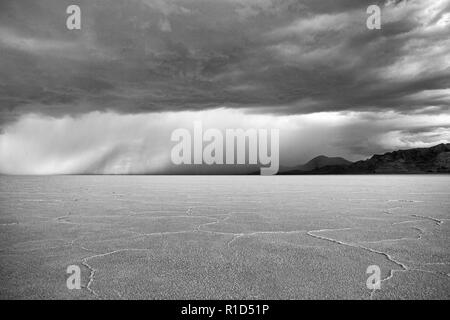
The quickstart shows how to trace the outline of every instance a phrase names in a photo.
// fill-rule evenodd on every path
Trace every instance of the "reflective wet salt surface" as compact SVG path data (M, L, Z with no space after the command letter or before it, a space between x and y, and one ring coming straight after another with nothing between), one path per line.
M0 177L0 298L51 299L222 299L427 299L450 299L450 176L412 175L408 176L285 176L271 177L249 176L106 176ZM81 267L82 290L68 290L66 285L68 265L77 265ZM366 288L366 268L375 264L381 268L381 289L374 291Z

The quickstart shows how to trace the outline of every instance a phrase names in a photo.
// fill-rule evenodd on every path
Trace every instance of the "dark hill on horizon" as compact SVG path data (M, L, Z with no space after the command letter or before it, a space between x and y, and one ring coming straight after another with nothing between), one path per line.
M312 159L305 164L293 167L281 167L280 170L281 173L286 172L296 172L294 171L302 172L306 172L316 170L324 167L331 166L347 166L353 163L341 157L329 157L321 155Z
M446 144L441 144L428 148L417 148L390 152L380 155L375 155L368 159L359 161L345 165L328 165L306 171L296 170L281 172L281 174L293 175L300 174L414 174L437 173L450 173L450 143Z

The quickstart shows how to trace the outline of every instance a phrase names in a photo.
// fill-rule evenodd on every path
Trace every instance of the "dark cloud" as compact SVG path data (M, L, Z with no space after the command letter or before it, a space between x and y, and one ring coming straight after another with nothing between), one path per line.
M2 0L0 5L0 118L3 123L29 112L57 115L113 110L122 113L136 113L169 110L199 110L218 107L247 108L256 112L299 114L323 111L395 111L403 113L432 112L448 112L450 103L450 20L448 0L406 1L341 0L214 0L83 0L77 1L82 10L82 31L70 31L65 28L66 7L74 1L58 0L22 1ZM375 3L382 7L382 30L366 29L366 6Z

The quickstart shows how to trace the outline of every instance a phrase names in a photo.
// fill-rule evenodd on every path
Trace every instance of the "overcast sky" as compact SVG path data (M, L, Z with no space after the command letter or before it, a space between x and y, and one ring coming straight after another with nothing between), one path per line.
M432 145L450 140L450 0L382 1L362 0L30 0L0 0L0 173L16 173L147 172L157 172L170 146L170 131L179 126L192 127L192 120L206 120L211 126L246 127L277 127L282 128L281 161L286 164L301 163L318 154L337 155L355 160L393 149ZM66 30L66 7L78 3L82 12L82 30ZM366 28L367 6L378 4L382 10L382 30L370 30Z

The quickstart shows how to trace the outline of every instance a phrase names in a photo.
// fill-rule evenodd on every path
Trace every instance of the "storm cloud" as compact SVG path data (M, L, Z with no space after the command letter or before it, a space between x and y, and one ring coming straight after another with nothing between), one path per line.
M283 164L297 164L319 154L340 155L353 160L396 148L426 146L450 141L450 0L150 0L21 0L1 0L0 5L0 168L2 173L115 173L157 172L168 147L167 133L176 125L166 119L178 118L187 127L190 120L209 118L218 126L225 116L230 128L249 127L264 116L287 131L280 145L285 149L282 159ZM81 30L68 30L66 7L79 4L82 14ZM366 25L368 5L381 6L381 30L369 30ZM53 141L56 133L62 140Z
M450 2L446 0L394 1L352 0L299 1L295 0L103 0L77 1L82 11L82 30L66 30L66 7L74 2L55 0L25 1L4 0L0 4L0 102L2 123L27 112L39 112L52 115L61 115L94 111L114 110L120 113L134 113L162 111L199 110L218 107L239 108L254 108L255 112L291 114L300 114L327 111L396 111L407 113L428 109L447 112L449 108L450 68ZM382 9L382 30L370 30L366 28L367 6L377 3Z

